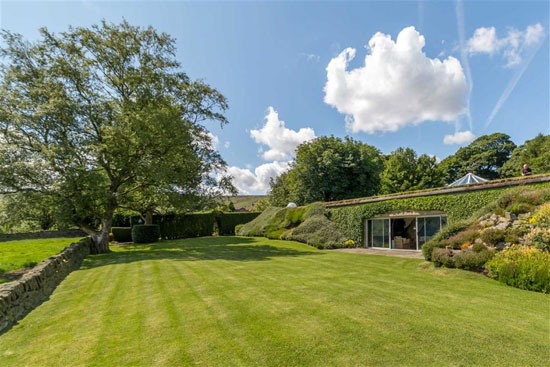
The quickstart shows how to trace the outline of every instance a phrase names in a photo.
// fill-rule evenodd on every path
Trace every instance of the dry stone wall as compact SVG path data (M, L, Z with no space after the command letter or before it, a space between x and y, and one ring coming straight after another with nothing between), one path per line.
M71 244L58 254L48 258L37 265L19 279L8 283L0 284L0 334L4 330L10 327L25 316L29 312L47 299L59 283L71 272L79 268L83 260L90 252L91 238L84 238L78 242Z

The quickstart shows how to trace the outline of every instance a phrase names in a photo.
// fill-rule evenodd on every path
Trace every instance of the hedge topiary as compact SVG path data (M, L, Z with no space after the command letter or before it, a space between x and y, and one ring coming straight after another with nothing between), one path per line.
M131 227L112 227L111 231L113 235L115 241L120 242L132 242L132 231Z
M160 229L159 225L155 224L147 225L134 225L131 232L132 236L133 243L145 243L158 242L160 235Z
M255 218L261 214L258 212L237 212L233 213L217 213L216 220L218 225L219 235L234 235L235 233L236 226L241 224L245 224L255 219Z

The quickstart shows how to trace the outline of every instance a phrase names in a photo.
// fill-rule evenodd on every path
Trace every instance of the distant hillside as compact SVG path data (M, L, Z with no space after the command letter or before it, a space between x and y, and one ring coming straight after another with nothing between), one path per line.
M241 208L246 208L248 209L253 207L256 202L262 199L267 197L267 195L239 195L241 196L230 197L226 198L231 201L237 210Z

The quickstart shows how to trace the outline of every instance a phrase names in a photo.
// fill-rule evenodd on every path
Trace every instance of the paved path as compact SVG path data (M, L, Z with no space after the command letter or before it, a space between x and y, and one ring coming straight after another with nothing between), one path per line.
M342 249L337 249L333 251L335 251L352 253L365 254L381 255L397 257L411 258L415 258L422 259L423 257L421 251L399 250L387 250L367 248L346 248Z

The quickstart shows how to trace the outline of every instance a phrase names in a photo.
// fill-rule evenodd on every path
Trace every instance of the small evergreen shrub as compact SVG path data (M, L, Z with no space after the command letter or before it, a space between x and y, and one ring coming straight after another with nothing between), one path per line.
M550 293L550 253L531 247L516 245L509 247L498 253L486 264L489 276L504 283L518 288L546 293Z
M471 250L476 253L483 252L481 251L486 251L489 249L483 244L475 243L472 247L472 249Z
M533 210L533 206L529 204L525 203L515 203L511 205L505 210L513 214L517 215L530 212Z
M485 248L476 252L474 248L470 249L461 251L453 256L454 261L454 265L458 268L480 272L483 271L484 266L494 255L494 250L488 250L485 246L481 245Z
M132 241L135 243L146 243L157 242L160 237L160 229L159 225L155 224L149 225L134 225L131 232L132 236Z
M451 250L444 248L434 248L431 256L435 266L439 267L444 266L450 268L454 268L455 266L455 262L452 250Z
M118 242L132 242L132 232L131 227L112 227L111 231L113 235L113 239Z
M537 249L550 252L550 228L534 228L524 237L525 245L537 248Z
M447 246L445 242L441 241L437 241L432 239L426 243L422 246L422 253L424 257L427 261L432 261L432 257L434 249L439 249L444 248Z
M505 241L506 235L506 231L502 229L495 229L497 228L491 229L491 228L486 230L481 233L481 238L486 244L494 246Z

